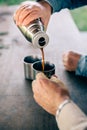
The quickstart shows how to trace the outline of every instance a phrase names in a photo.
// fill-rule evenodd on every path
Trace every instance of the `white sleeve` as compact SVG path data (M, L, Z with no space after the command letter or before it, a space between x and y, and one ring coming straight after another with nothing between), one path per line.
M71 101L72 102L70 102L65 105L64 106L58 115L56 112L56 119L58 126L60 130L87 130L87 117L86 116L80 109L76 104Z

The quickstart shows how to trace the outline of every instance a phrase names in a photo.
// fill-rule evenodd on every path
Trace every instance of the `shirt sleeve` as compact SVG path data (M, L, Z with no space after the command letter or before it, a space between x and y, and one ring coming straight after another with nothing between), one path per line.
M87 56L81 56L80 60L78 62L77 68L75 72L76 75L83 76L87 77Z
M56 115L56 119L58 126L60 130L86 130L87 128L87 117L86 116L76 104L72 101L71 102L65 105L62 109L59 115Z
M60 10L65 8L72 9L85 5L87 5L87 0L43 0L49 3L53 9L53 14L55 12L59 12ZM42 0L37 0L38 2Z

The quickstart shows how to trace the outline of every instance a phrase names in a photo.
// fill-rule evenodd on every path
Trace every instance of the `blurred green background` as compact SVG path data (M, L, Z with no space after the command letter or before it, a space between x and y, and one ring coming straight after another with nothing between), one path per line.
M83 6L85 7L81 7L70 11L71 14L77 26L80 31L87 31L87 6ZM11 5L20 4L22 2L27 1L25 0L0 0L0 5ZM34 0L32 0L32 1L33 1Z
M5 4L10 5L19 4L24 1L26 0L0 0L0 4L2 5Z
M87 6L83 6L85 7L81 7L77 9L75 9L71 11L70 11L73 18L76 24L80 31L87 31Z

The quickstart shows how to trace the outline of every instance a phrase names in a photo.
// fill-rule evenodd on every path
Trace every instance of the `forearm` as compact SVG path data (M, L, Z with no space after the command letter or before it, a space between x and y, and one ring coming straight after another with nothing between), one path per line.
M71 102L65 105L62 109L59 115L56 114L56 119L58 126L60 130L72 130L70 129L75 130L83 130L87 129L87 118L85 114L71 101Z
M78 63L76 71L75 70L76 75L84 76L87 77L87 56L81 56L81 57Z
M87 0L43 0L44 1L48 2L53 9L53 12L59 12L60 10L65 8L72 9L83 6L83 5L87 5ZM37 0L38 2L41 1L41 0Z

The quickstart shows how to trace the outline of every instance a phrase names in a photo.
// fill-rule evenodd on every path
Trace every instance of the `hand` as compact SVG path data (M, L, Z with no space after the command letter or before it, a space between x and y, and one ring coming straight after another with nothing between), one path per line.
M63 63L66 70L71 71L75 71L77 67L79 59L80 59L81 56L82 55L71 51L68 52L63 54Z
M37 73L36 80L35 79L32 83L33 94L34 92L34 98L39 105L44 109L51 114L55 115L59 105L65 100L69 98L69 93L67 89L66 89L64 85L58 78L54 77L53 77L50 79L47 78L43 73L39 73L38 75Z
M42 23L43 23L45 28L47 28L48 23L50 18L51 13L51 9L50 5L46 2L42 1L42 2L26 1L27 2L23 2L19 8L15 13L14 15L14 19L17 25L27 25L32 21L38 18L41 18Z

